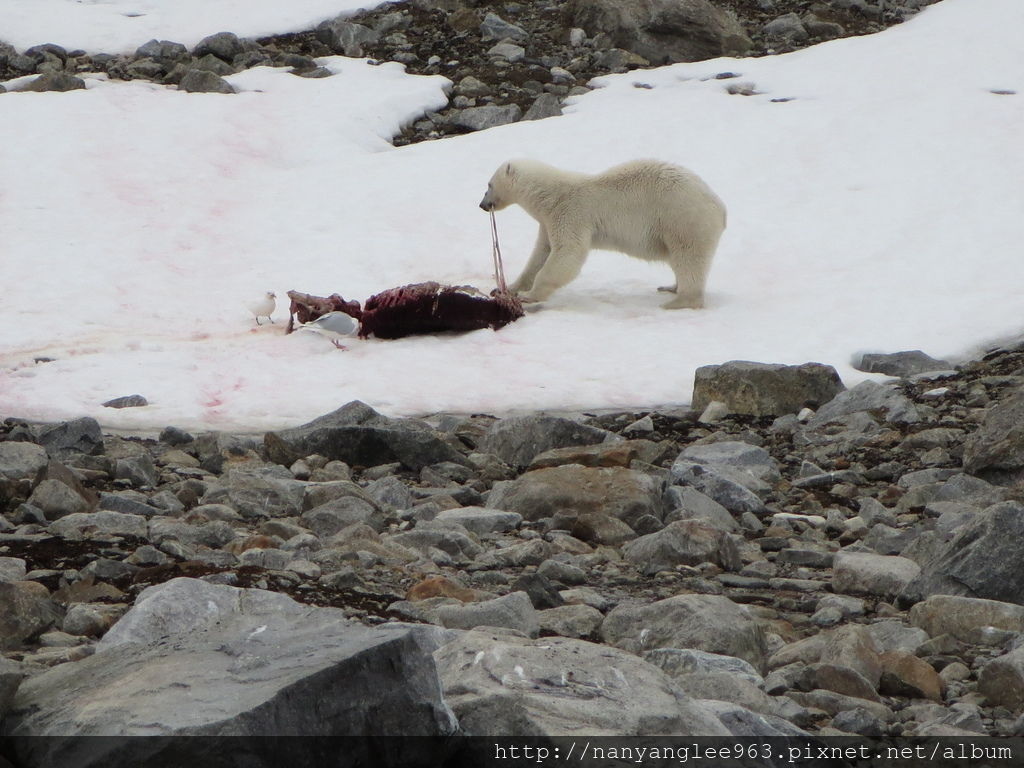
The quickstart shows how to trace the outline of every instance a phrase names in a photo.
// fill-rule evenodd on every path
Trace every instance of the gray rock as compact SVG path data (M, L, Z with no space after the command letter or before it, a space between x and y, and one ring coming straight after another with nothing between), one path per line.
M566 418L542 415L504 418L493 425L478 446L478 452L493 454L510 466L521 469L527 467L538 454L556 448L599 444L615 438L614 434L604 430L581 424Z
M429 527L425 525L419 525L413 530L389 536L390 541L404 547L427 554L430 548L441 550L462 563L469 563L483 552L482 547L465 533L452 528L436 527Z
M382 415L360 401L353 401L335 411L297 428L265 434L264 441L269 457L277 463L289 466L296 460L315 453L353 465L368 467L397 461L407 468L418 471L424 467L446 461L465 464L467 460L437 432L422 422L410 419L393 419Z
M778 463L762 448L738 441L721 441L713 443L690 445L679 454L679 459L698 464L720 475L737 482L758 494L767 493L781 477Z
M724 55L741 54L750 48L751 42L733 13L718 9L706 0L656 0L645 2L638 0L574 0L568 8L572 25L583 29L589 36L606 35L613 45L636 53L656 65L686 61L697 61Z
M480 26L480 32L483 40L502 40L507 38L522 41L529 38L529 32L523 28L507 21L492 12L487 12Z
M178 89L192 93L217 93L230 94L235 93L234 88L221 77L210 71L195 69L190 69L182 78L178 84Z
M230 470L221 477L221 484L210 486L200 499L201 504L223 504L237 510L244 519L259 519L269 517L286 517L298 515L302 510L306 487L305 483L293 479L283 468L281 473L239 468Z
M96 533L104 534L127 535L145 539L148 533L148 525L145 517L104 510L91 513L73 513L62 517L48 525L48 531L55 535L74 540L87 538Z
M476 131L516 122L521 118L522 112L521 108L515 104L507 105L488 105L463 109L451 118L451 125L472 131Z
M207 72L211 72L222 77L236 73L235 67L211 53L209 53L192 62L190 68L194 70L199 70Z
M761 627L745 610L724 596L699 594L685 594L646 604L628 603L620 604L607 615L601 629L602 638L609 644L636 653L657 648L689 648L736 657L745 660L760 670L765 666L766 648L764 633Z
M1019 633L1024 632L1024 606L998 601L948 595L934 595L912 607L909 613L909 620L911 624L924 630L933 638L946 634L970 643L977 640L979 633L988 627Z
M61 611L53 602L22 585L0 581L0 650L17 649L26 643L34 640L45 631L54 626L59 625L61 618Z
M624 545L622 550L625 560L634 564L643 575L654 575L660 571L671 570L678 565L696 565L706 562L714 563L729 571L738 571L742 565L736 538L719 528L697 520L681 520L670 524L659 531L638 538Z
M20 581L24 579L27 572L26 567L26 561L21 558L0 556L0 582L9 582Z
M493 91L492 87L477 78L470 75L463 78L456 84L453 90L453 94L474 98L490 95Z
M919 373L949 369L952 365L948 361L933 358L919 350L913 350L893 353L868 353L861 355L860 359L854 363L853 368L870 373L879 373L896 377L908 377Z
M33 480L40 470L47 466L48 460L46 450L38 445L26 442L0 442L0 479L17 480Z
M901 593L921 572L920 565L904 557L879 555L861 552L840 552L836 554L833 566L832 585L833 591L844 594L867 594L882 597L893 597Z
M934 594L960 595L1006 602L1024 604L1024 504L1017 502L1003 502L989 507L958 528L951 539L938 547L934 554L923 562L920 575L908 584L903 593L904 599L915 601Z
M544 575L537 573L524 573L512 582L511 587L512 591L521 591L526 593L534 607L540 610L563 606L565 602L554 585Z
M507 532L516 529L522 521L522 516L515 512L503 511L478 507L465 507L456 509L444 510L439 513L435 519L439 522L453 522L461 525L474 534L498 533Z
M495 483L487 500L489 507L515 512L530 521L553 516L557 513L564 515L598 514L604 517L613 517L631 525L646 514L661 518L662 481L642 472L619 467L597 468L575 465L564 465L525 473L515 480Z
M496 58L503 59L511 63L516 63L521 61L525 58L526 52L523 47L510 42L500 42L488 49L487 54L492 59Z
M978 679L978 692L983 695L987 706L1000 706L1019 711L1024 705L1024 647L1020 647L991 661L982 669Z
M151 457L148 453L137 455L116 460L114 474L115 479L126 479L133 487L155 487L159 481L159 472L156 468Z
M439 606L436 613L439 623L443 626L454 629L472 629L478 627L503 627L513 629L528 637L536 638L539 634L540 628L537 612L526 593L519 591L497 598L476 603Z
M589 639L596 634L604 618L603 614L591 606L579 604L573 604L549 608L538 613L538 619L541 631L548 633L571 638Z
M193 48L193 54L197 59L207 55L212 55L226 62L231 63L235 56L243 52L244 48L242 43L236 35L230 32L221 32L204 38Z
M764 679L754 666L744 660L731 656L690 649L668 648L660 648L642 653L644 660L658 667L671 677L678 679L693 674L702 673L724 673L746 681L757 687L763 687ZM702 696L699 698L716 698L712 696Z
M809 738L807 732L777 716L759 713L731 702L721 701L703 701L699 703L717 718L728 729L733 737L764 738L792 737Z
M734 532L738 530L740 526L729 512L720 504L694 488L687 486L673 486L667 489L663 497L663 506L666 511L664 518L666 524L679 520L686 519L703 520L725 531Z
M526 112L521 119L522 121L544 119L550 117L560 116L562 113L561 101L559 97L552 93L542 93L535 100Z
M606 736L691 735L729 735L721 723L687 698L665 674L631 654L616 649L577 640L554 637L533 641L509 635L476 630L462 635L457 639L434 652L446 697L466 735L546 737L598 733Z
M93 505L79 491L67 484L55 479L44 479L36 486L28 500L28 503L42 510L47 520L54 520L69 515L87 512Z
M313 532L318 538L327 538L356 523L364 523L380 533L386 526L385 517L378 507L356 496L345 496L327 502L303 513L300 518L303 525Z
M80 662L56 667L22 684L7 720L7 735L100 735L369 736L375 752L372 756L353 744L336 757L343 764L434 765L442 758L424 742L385 744L393 734L446 737L456 731L456 721L443 701L436 669L430 654L436 644L431 635L415 629L370 630L347 620L340 610L303 606L282 595L178 579L142 592L136 605L98 645L98 653ZM111 740L78 755L59 752L58 740L37 739L21 746L20 765L87 766L133 764L130 740ZM146 762L231 764L237 746L228 740L221 747L189 739L150 746ZM270 754L252 765L315 762L312 740L288 740L286 753ZM133 630L109 640L125 621ZM159 751L174 747L174 760Z
M25 86L22 90L36 92L64 92L86 88L84 80L69 73L63 72L46 72Z
M586 583L586 573L583 569L569 563L549 559L540 563L537 572L556 584L567 585L580 585Z
M781 415L798 412L807 406L816 407L828 402L845 389L835 369L831 366L814 363L792 366L741 361L733 361L720 365L703 366L696 370L692 408L701 412L713 401L723 402L730 412L758 416Z
M112 399L102 403L102 407L108 407L117 409L148 406L148 401L144 396L137 394L133 394Z
M1024 389L987 409L981 427L967 440L964 450L964 468L967 472L998 482L1011 482L1024 476Z
M884 414L885 421L898 424L910 424L919 422L921 418L916 406L896 388L895 384L881 384L871 381L865 381L840 394L820 408L808 422L806 428L810 430L818 429L845 416L860 412L878 412Z
M148 517L167 514L164 510L143 502L124 493L101 493L99 503L99 509Z
M331 48L334 53L352 57L362 57L364 53L363 46L377 43L380 36L378 32L366 26L349 21L342 17L331 20L325 21L318 25L315 31L317 39Z
M770 40L781 41L789 43L795 43L805 41L809 36L808 32L797 13L788 13L765 24L762 29L764 36Z
M174 63L186 60L189 55L187 48L182 44L170 41L152 39L136 49L135 56L141 58L149 58L166 63Z
M44 427L38 433L36 442L43 446L50 457L60 459L78 453L93 455L103 452L103 438L98 422L89 416Z
M899 651L913 653L924 643L929 639L927 633L920 628L907 626L903 621L893 619L877 622L866 626L882 652Z
M22 681L27 677L27 673L19 663L0 656L0 722L2 722L14 699L18 688Z
M768 513L766 507L757 495L742 484L706 467L684 459L676 459L670 470L670 479L674 484L690 486L707 496L734 515L752 514L758 518Z
M366 494L382 505L391 507L397 510L404 510L413 506L414 498L408 486L397 477L390 475L375 480L365 487Z

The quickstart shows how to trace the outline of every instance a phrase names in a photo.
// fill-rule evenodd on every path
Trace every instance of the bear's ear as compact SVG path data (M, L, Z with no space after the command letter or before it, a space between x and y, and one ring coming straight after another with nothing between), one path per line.
M513 175L513 168L511 162L507 162L505 165L505 176L509 176Z

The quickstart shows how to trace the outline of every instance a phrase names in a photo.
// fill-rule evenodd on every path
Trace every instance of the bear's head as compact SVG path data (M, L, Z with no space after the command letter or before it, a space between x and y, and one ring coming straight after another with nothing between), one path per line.
M515 202L513 194L513 188L516 175L514 162L510 161L503 164L494 174L488 184L487 191L480 203L480 207L486 211L494 211L501 210Z

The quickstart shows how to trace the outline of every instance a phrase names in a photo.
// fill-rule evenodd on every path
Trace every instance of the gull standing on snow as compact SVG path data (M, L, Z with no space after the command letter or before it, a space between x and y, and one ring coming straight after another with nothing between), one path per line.
M259 299L247 305L248 309L254 314L257 325L261 325L259 318L266 317L272 323L274 322L271 316L276 307L276 296L274 292L268 291Z
M345 349L339 340L348 337L355 335L358 329L358 322L348 314L340 311L331 311L307 323L299 324L296 328L313 331L330 339L337 348Z

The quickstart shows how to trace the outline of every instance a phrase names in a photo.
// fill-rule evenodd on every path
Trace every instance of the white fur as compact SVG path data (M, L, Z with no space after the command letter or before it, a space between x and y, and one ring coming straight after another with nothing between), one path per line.
M676 276L676 286L667 289L678 295L663 307L671 309L704 307L704 287L717 245L726 223L725 205L698 176L684 168L656 160L637 160L620 165L594 176L558 169L533 160L513 160L502 165L494 174L480 206L486 210L498 210L517 203L539 223L538 239L524 271L510 287L526 301L543 301L578 275L591 248L619 251L640 259L667 262Z

